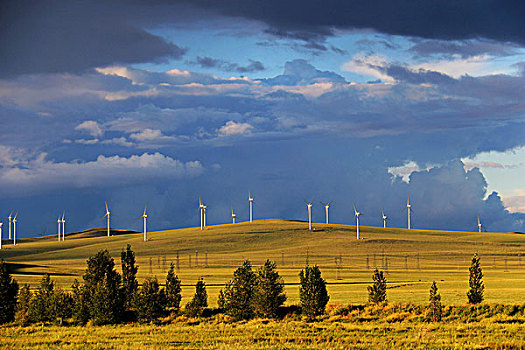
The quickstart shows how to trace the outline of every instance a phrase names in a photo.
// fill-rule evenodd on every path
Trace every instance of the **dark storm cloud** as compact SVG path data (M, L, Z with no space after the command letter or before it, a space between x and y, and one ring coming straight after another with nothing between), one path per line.
M79 73L97 67L118 63L133 63L157 61L168 58L180 58L187 50L156 36L151 34L127 21L114 9L97 2L7 1L2 4L0 10L0 56L2 60L0 67L0 77L11 77L23 74L68 72L66 73Z
M519 1L505 0L501 1L493 0L474 1L466 0L449 1L439 0L416 1L404 0L399 1L381 0L360 0L350 1L342 0L329 2L296 0L285 1L277 0L243 2L242 6L235 0L218 1L208 0L193 0L186 2L203 8L210 9L227 16L238 16L267 23L271 28L267 32L283 37L291 37L306 41L315 40L333 34L333 29L373 29L383 33L434 39L454 39L485 38L500 41L511 41L525 45L525 32L523 28L523 18L525 18L525 4Z
M416 40L416 44L409 50L420 56L426 57L437 54L449 55L454 54L466 58L484 54L498 55L510 55L516 52L518 47L516 44L508 43L501 43L493 41L485 40L453 41L437 40Z
M247 65L243 66L236 63L229 62L221 59L218 59L206 56L204 57L197 56L195 63L199 65L203 68L217 68L221 70L230 72L247 73L261 71L265 69L265 68L262 62L254 60L248 60L251 62Z

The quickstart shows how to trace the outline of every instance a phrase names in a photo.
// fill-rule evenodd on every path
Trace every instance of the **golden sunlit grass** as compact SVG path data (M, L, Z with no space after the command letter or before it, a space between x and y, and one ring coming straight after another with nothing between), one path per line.
M102 249L109 249L119 270L120 253L129 242L136 254L139 270L139 281L154 274L163 282L166 270L171 262L176 264L178 253L179 269L178 273L183 285L183 302L188 300L194 291L193 285L201 275L207 283L211 306L215 304L218 291L244 259L250 259L254 265L260 265L268 258L277 262L279 271L286 283L287 304L298 303L298 273L308 260L310 264L318 264L328 283L331 304L359 304L367 301L366 285L370 284L372 270L376 266L387 271L389 301L400 302L427 303L430 283L436 279L444 304L466 304L466 292L468 288L468 267L472 256L476 251L480 254L485 276L487 302L510 303L522 302L525 285L525 258L520 258L525 249L525 235L510 233L477 233L421 230L385 229L373 227L361 227L362 240L355 241L355 226L314 224L315 231L307 231L308 223L284 220L260 220L253 223L211 226L202 232L198 227L148 233L149 242L142 242L142 233L117 235L112 237L66 237L66 242L57 242L54 236L40 239L20 240L16 247L7 245L0 253L0 257L11 263L29 264L16 270L13 276L21 283L29 283L35 287L43 272L48 272L61 287L68 288L75 278L81 279L87 258Z

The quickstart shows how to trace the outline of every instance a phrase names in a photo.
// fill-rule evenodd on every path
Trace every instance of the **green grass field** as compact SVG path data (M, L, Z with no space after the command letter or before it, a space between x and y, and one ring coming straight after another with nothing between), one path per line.
M179 255L179 275L183 284L183 303L189 300L194 291L193 286L201 275L208 286L210 305L215 306L218 291L244 259L250 259L254 265L261 265L266 258L276 261L280 274L284 277L289 304L298 303L298 274L308 258L310 264L318 264L328 284L331 304L361 304L367 301L366 287L370 284L372 271L375 266L386 271L389 284L388 301L427 304L430 282L437 280L444 304L465 304L468 285L468 267L473 254L479 252L485 277L486 301L492 303L519 303L525 300L522 292L525 288L525 257L520 257L525 250L525 235L510 233L480 233L391 229L361 227L362 241L355 240L355 226L314 224L315 231L307 231L307 223L283 220L261 220L251 223L211 226L202 232L198 227L149 233L149 242L142 242L142 233L122 234L108 237L85 234L66 236L66 242L57 242L55 236L19 241L16 247L4 243L4 249L0 251L0 257L10 263L17 263L13 276L21 283L29 283L35 288L43 273L48 272L62 288L68 288L76 277L81 280L87 258L102 249L109 249L120 271L120 253L129 242L135 252L139 267L138 280L154 275L163 283L170 262L176 263Z

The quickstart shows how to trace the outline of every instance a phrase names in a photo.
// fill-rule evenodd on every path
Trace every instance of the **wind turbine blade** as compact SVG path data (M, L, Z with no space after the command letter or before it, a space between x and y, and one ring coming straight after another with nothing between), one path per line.
M143 215L144 217L146 214L147 208L147 204L146 203Z
M107 202L105 202L106 212L109 212L108 206Z
M16 219L18 214L18 210L15 215L14 219Z

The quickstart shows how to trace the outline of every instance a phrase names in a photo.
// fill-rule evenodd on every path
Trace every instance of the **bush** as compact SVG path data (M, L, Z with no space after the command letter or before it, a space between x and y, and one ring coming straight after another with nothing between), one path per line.
M373 275L373 285L368 287L368 295L369 293L368 301L371 303L386 303L387 301L386 297L387 283L386 279L382 271L380 271L376 268Z
M138 288L138 282L136 276L138 270L138 266L135 266L135 253L131 250L131 246L132 245L128 244L125 251L123 250L121 253L122 279L124 297L125 299L124 303L126 308L130 308L132 304L135 294Z
M83 277L85 284L82 289L83 293L83 300L87 309L89 319L95 324L100 324L115 323L120 321L124 308L124 294L120 285L121 277L114 267L114 261L107 250L103 250L88 259L86 272Z
M16 309L15 318L16 322L21 325L26 325L30 323L29 314L29 308L32 296L29 285L25 284L19 291L18 296L18 301Z
M482 268L481 270L479 255L478 257L477 252L472 259L471 265L469 269L469 283L470 289L467 294L468 298L468 302L471 304L477 304L482 302L484 298L483 293L484 295L484 284L482 279L483 277Z
M16 308L17 303L18 285L17 281L13 279L7 270L7 266L2 259L0 262L0 323L5 323L13 321L14 319Z
M205 284L201 278L196 285L196 290L192 300L185 307L187 315L191 317L197 317L202 315L204 308L208 306L207 299L207 293Z
M167 307L177 311L180 309L181 295L181 282L179 278L175 275L174 270L174 266L171 262L170 268L167 274L166 279L166 291Z
M31 300L29 307L29 317L32 322L46 322L55 321L54 298L54 284L47 273L42 278L39 286L34 296Z
M219 306L225 310L225 313L237 320L244 319L249 319L253 317L254 313L252 305L252 300L254 293L254 288L256 277L255 273L252 270L251 264L249 260L245 260L241 266L235 270L233 278L219 294Z
M432 284L430 289L429 304L427 312L427 317L433 322L437 322L441 321L443 310L441 302L441 297L439 293L438 294L438 290L435 280Z
M255 284L253 299L252 303L254 312L257 316L269 318L275 318L277 315L277 310L286 300L286 296L283 291L284 289L284 282L282 278L276 270L276 263L269 260L266 260L265 264L258 269Z
M306 266L304 270L301 270L299 275L300 279L300 288L299 290L302 312L309 317L320 315L324 313L326 305L329 301L329 297L327 292L325 280L321 277L321 273L317 265L312 267Z
M149 322L154 320L163 315L166 310L166 298L164 289L160 289L156 278L149 278L144 281L139 293L138 292L135 298L135 305L138 315L139 320Z

